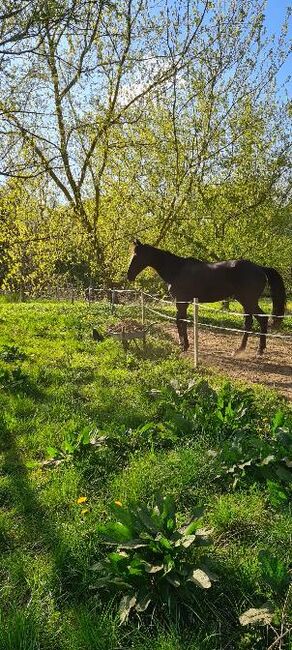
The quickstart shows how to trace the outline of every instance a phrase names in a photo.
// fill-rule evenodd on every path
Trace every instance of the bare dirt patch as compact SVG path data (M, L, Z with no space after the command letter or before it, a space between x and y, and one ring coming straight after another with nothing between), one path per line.
M267 349L262 357L255 357L258 343L258 337L250 336L247 349L243 356L233 356L234 350L240 345L241 333L221 333L199 329L199 362L201 366L211 368L233 378L256 384L260 383L278 391L292 401L292 345L291 341L275 338L267 338ZM168 325L167 330L176 341L178 340L176 328ZM192 332L189 331L190 348L186 354L193 355L193 347Z

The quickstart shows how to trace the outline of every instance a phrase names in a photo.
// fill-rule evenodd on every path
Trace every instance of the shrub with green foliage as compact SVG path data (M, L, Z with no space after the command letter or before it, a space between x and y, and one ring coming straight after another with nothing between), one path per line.
M217 479L221 480L227 486L236 487L239 481L251 484L257 481L266 482L271 505L276 506L289 501L292 495L292 432L285 424L285 417L283 411L277 411L272 419L270 429L270 437L260 437L251 433L248 437L241 431L237 432L231 441L225 441L218 452L214 452L216 462L218 469Z

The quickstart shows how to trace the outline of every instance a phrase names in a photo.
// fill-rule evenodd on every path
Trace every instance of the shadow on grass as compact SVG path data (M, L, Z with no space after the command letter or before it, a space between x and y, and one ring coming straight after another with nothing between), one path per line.
M2 433L2 438L0 442L2 453L2 474L8 476L12 484L13 499L10 499L10 504L14 509L15 516L22 526L26 542L26 549L36 555L42 552L48 553L52 560L55 570L56 598L62 597L64 602L78 602L80 598L85 601L88 592L85 577L87 571L86 558L76 557L65 541L61 538L56 525L52 520L47 509L39 501L37 495L30 483L29 471L24 463L21 452L18 448L13 434L7 427Z
M21 368L17 366L11 370L10 369L2 368L0 370L0 387L6 392L12 394L20 394L40 400L44 398L44 394L25 372L23 372Z

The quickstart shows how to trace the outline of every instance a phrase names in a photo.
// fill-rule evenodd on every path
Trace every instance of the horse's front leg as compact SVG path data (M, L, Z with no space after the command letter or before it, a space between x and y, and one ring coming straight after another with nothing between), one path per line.
M177 303L177 312L176 321L179 337L180 344L182 351L186 351L189 347L189 343L187 333L187 324L186 320L187 316L187 311L188 303Z

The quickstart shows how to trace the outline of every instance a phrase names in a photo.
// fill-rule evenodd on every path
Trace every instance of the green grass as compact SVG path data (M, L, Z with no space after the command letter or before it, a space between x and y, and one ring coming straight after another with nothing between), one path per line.
M226 647L263 649L276 638L271 628L240 628L238 617L243 611L271 599L278 613L273 628L279 630L281 614L287 593L286 584L272 582L259 559L259 552L268 552L287 567L291 561L291 512L288 498L289 484L285 485L283 501L271 502L267 481L243 477L234 490L224 478L217 479L218 463L212 454L242 431L245 439L269 440L273 435L273 417L278 410L283 411L284 429L292 426L291 408L285 400L259 386L250 392L238 387L224 387L221 379L195 374L189 361L181 358L175 345L160 335L149 336L146 348L132 346L126 355L119 341L108 338L97 344L92 338L92 326L104 333L115 319L134 312L125 306L112 315L106 304L94 305L59 303L4 303L0 304L0 492L0 650L111 650L133 648L137 650L218 650ZM204 524L213 528L212 563L220 579L212 594L198 600L196 625L191 628L173 620L161 627L161 620L137 626L133 619L127 626L119 626L114 595L107 596L95 588L92 566L105 553L97 533L97 525L110 517L109 505L114 500L151 504L157 492L174 496L181 524L190 518L198 505L204 508ZM106 437L100 445L76 446L71 454L63 452L65 441L77 439L88 428L95 437ZM191 378L198 384L197 392L181 392L170 385L174 380L185 387ZM235 411L230 415L220 408L220 395L228 401L229 392ZM237 418L236 406L246 402L246 412ZM291 648L291 635L287 634L282 645L283 650ZM51 458L48 447L55 447L57 454L50 464L43 463ZM144 434L142 427L147 422L153 422L153 428ZM83 505L76 502L80 496L87 497Z

